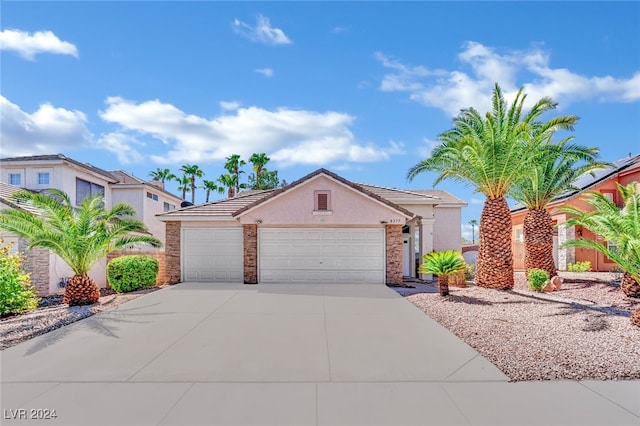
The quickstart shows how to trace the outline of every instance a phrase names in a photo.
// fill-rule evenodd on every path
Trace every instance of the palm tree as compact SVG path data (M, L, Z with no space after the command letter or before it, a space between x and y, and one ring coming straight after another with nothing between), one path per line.
M76 305L92 304L98 301L100 294L97 284L89 277L88 272L96 262L105 257L107 253L139 244L146 244L156 247L161 247L162 243L148 233L145 224L135 218L136 210L128 204L118 204L108 211L104 209L104 199L101 195L85 198L79 208L75 208L67 194L59 190L51 189L46 193L35 193L24 190L14 194L13 198L21 203L30 205L40 212L38 216L23 210L7 209L0 211L0 228L19 236L30 240L30 248L37 247L48 249L59 256L73 271L74 275L66 286L63 301L71 306Z
M185 176L189 177L189 181L191 190L191 203L194 204L195 202L195 193L196 185L195 181L196 177L201 177L204 175L204 171L200 169L198 165L184 164L180 169Z
M203 187L206 191L206 198L205 202L209 202L210 193L213 191L222 194L224 191L224 187L218 186L215 181L205 180L203 180Z
M574 190L573 182L580 176L586 173L591 173L598 168L605 168L610 164L595 161L600 150L568 143L574 138L570 137L554 144L547 143L543 148L543 153L520 182L515 185L509 193L512 198L525 206L528 210L524 220L525 264L526 270L535 269L541 269L546 271L551 278L558 274L553 255L553 221L546 207L554 198L570 190ZM578 162L586 162L579 166Z
M472 244L475 244L475 226L479 225L478 224L477 220L473 219L469 221L469 223L472 227Z
M519 90L511 106L507 105L500 88L496 83L492 98L492 111L483 116L473 108L463 109L453 122L453 127L438 136L440 143L428 158L418 163L409 170L407 177L411 181L420 173L431 171L440 172L433 185L447 178L467 183L486 196L479 227L479 252L477 261L476 282L479 286L501 289L511 289L514 282L511 240L511 217L506 196L511 187L522 179L538 156L540 142L544 136L550 137L557 131L563 129L571 130L578 117L571 116L557 117L543 123L536 121L542 114L555 108L557 104L547 97L537 101L527 113L523 115L523 109L526 96ZM530 137L535 132L538 138Z
M235 183L235 189L234 194L238 194L241 186L240 183L240 174L245 172L240 170L240 167L247 165L245 161L240 159L240 155L234 154L226 158L227 161L224 167L229 173L236 176Z
M168 180L172 180L176 179L176 175L173 174L169 169L165 168L166 169L157 168L156 171L151 171L148 176L155 180L159 181L163 183Z
M236 194L235 190L238 177L233 174L222 174L217 181L222 184L224 188L228 188L227 197L232 199Z
M438 276L439 292L441 296L447 296L449 293L449 277L465 270L466 266L465 260L460 253L453 250L445 250L447 251L433 252L429 253L423 256L423 263L419 268L420 274L433 274Z
M186 201L186 192L189 192L191 189L191 178L185 175L180 178L181 177L177 177L175 180L177 181L178 185L178 190L183 192L182 193L182 199Z
M589 248L599 251L619 265L624 272L621 288L626 296L640 298L640 183L632 182L626 186L618 184L618 188L625 206L621 209L599 192L590 192L582 199L593 207L594 211L584 211L572 206L565 206L558 210L573 215L566 223L570 226L579 225L602 237L606 242L580 238L567 241L562 246Z
M249 162L252 163L255 176L255 180L254 189L263 189L262 177L263 173L264 167L271 159L264 153L257 154L255 153L250 156Z

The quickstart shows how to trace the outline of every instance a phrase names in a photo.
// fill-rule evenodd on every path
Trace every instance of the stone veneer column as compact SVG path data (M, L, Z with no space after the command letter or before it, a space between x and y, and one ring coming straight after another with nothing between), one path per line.
M243 241L244 257L243 261L244 273L244 284L257 284L258 282L257 272L258 244L257 236L258 232L258 228L257 224L245 224L243 227Z
M575 239L575 226L570 226L572 227L567 226L565 222L560 222L562 223L558 223L558 262L557 269L563 271L567 271L569 263L575 263L575 248L571 247L562 248L563 243L569 240Z
M402 260L403 254L403 244L402 225L385 225L386 253L386 284L402 284L403 280L403 264Z
M166 284L175 284L181 281L181 266L180 262L181 252L181 222L177 221L166 222L165 253L165 271L166 276L165 281Z
M28 248L30 242L25 239L20 237L18 244L18 250L24 254L24 258L23 267L24 271L30 273L30 282L32 286L36 288L39 296L44 296L50 294L50 260L51 252L46 249L37 247L30 250Z

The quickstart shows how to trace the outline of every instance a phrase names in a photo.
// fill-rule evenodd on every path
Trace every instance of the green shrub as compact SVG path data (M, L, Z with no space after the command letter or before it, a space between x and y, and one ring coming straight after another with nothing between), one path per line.
M0 314L18 314L36 308L39 300L37 296L37 291L30 283L30 278L29 274L25 273L22 268L22 257L18 254L9 255L9 246L2 245L2 240L0 240Z
M530 269L527 273L528 282L529 284L529 288L533 291L541 291L545 286L550 278L548 272L543 270L533 268L535 269Z
M571 272L587 272L591 271L591 265L590 261L582 261L584 262L569 263L568 266L568 271Z
M107 275L109 283L113 290L119 293L133 291L154 286L158 272L159 266L158 260L150 256L138 255L129 255L116 258L110 261L107 267Z

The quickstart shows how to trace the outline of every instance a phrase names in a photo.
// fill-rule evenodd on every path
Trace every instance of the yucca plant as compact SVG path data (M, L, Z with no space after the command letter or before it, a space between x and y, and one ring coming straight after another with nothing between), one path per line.
M628 297L640 297L640 183L632 182L626 186L617 185L623 201L624 205L621 209L599 192L590 192L582 199L595 209L587 212L571 206L562 207L560 211L571 214L570 219L566 222L570 226L579 225L589 230L606 241L604 242L582 238L566 241L562 246L569 247L578 247L594 249L602 253L617 264L624 272L621 288Z
M451 276L466 270L466 262L460 253L453 250L445 250L447 251L433 252L429 253L423 256L423 262L419 269L420 274L435 274L438 278L439 290L440 296L447 296L449 293L449 279Z
M78 208L74 208L67 194L58 190L52 189L44 193L35 193L24 190L16 192L12 197L20 204L28 203L39 211L38 215L16 209L7 209L0 211L0 228L29 240L31 247L40 247L51 250L66 262L75 274L66 286L63 301L70 305L82 305L96 303L100 296L99 289L94 280L89 277L88 273L92 266L109 252L142 244L160 247L163 243L148 233L145 224L135 218L135 209L128 204L117 204L110 210L105 210L103 196L86 197Z
M536 102L525 115L524 110L526 95L519 89L512 104L508 105L497 83L492 94L492 110L484 116L473 108L463 109L453 122L453 127L438 136L439 145L434 149L430 157L418 163L409 170L407 177L411 181L420 173L434 171L439 173L434 185L445 179L451 179L469 184L486 196L479 227L479 249L476 273L476 282L479 286L500 289L513 289L514 277L511 237L512 230L511 215L506 199L508 191L528 173L539 158L542 144L560 130L571 130L578 118L574 116L559 116L544 122L537 121L541 115L556 108L557 103L546 97Z
M553 255L553 220L546 207L555 197L575 188L572 183L580 176L596 169L610 166L609 164L595 161L599 150L570 143L573 137L569 137L554 144L549 139L541 148L541 155L519 182L509 192L510 197L524 205L528 210L524 220L525 266L526 270L541 269L547 272L551 278L558 274Z

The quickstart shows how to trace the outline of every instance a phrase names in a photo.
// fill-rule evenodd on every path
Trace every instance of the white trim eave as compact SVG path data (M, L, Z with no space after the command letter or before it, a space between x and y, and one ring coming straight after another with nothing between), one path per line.
M321 177L325 177L351 191L376 203L403 216L407 219L413 219L416 215L408 215L403 212L398 210L387 204L367 195L366 193L359 191L352 187L343 183L329 175L322 173L318 174L288 190L286 190L264 201L253 207L248 209L236 216L237 220L238 219L254 210L270 203L284 195L289 193L289 191L293 191L306 185Z
M175 214L165 215L164 213L156 215L156 219L160 221L167 222L173 221L194 222L217 221L233 221L238 222L237 218L232 217L231 215L219 216L214 216L200 215L196 216L192 215L183 215Z

